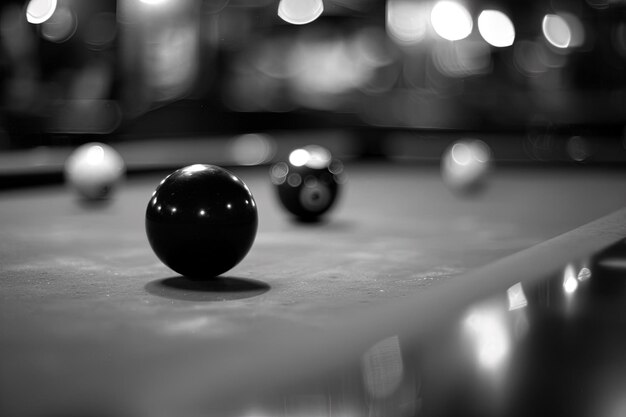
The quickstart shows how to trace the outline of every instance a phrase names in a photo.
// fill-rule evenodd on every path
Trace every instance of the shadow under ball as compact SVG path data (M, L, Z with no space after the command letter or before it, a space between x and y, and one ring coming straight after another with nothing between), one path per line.
M157 257L167 266L178 273L192 279L211 278L230 270L242 260L251 248L257 232L258 218L256 203L248 187L238 178L228 171L218 166L196 164L177 170L165 178L156 189L146 208L145 224L148 240Z

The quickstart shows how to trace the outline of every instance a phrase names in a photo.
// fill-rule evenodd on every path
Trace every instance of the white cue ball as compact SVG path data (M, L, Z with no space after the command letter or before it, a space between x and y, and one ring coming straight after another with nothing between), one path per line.
M464 139L455 142L446 150L441 161L441 173L444 183L454 192L465 194L475 193L483 188L485 184L487 175L491 167L491 150L487 144L481 140L469 139Z
M85 144L75 149L65 162L65 168L64 172L66 181L81 197L92 200L105 199L109 198L116 187L124 178L126 169L124 161L120 154L108 144L94 142Z

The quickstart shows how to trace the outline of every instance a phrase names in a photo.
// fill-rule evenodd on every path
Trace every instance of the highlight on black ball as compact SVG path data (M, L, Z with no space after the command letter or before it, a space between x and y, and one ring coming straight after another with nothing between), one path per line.
M230 270L242 260L250 250L255 239L258 225L257 205L251 192L243 181L227 170L215 165L195 164L180 169L165 177L156 188L150 199L146 210L145 223L146 232L150 245L159 259L170 268L180 274L192 279L212 278Z
M341 192L341 188L345 181L344 167L341 161L332 158L330 151L318 145L309 145L304 147L296 149L291 152L287 161L278 162L271 167L270 172L271 181L274 185L280 201L283 207L301 221L317 221L334 206Z

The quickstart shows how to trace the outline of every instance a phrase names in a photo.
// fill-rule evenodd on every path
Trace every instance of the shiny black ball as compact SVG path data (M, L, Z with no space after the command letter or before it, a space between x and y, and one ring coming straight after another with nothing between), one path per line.
M290 153L289 160L285 162L278 162L272 166L270 172L271 180L275 187L280 201L285 209L302 221L313 221L318 220L333 207L340 193L344 180L343 165L339 160L333 159L329 151L322 147L314 145L310 145L295 150Z
M243 259L250 249L254 241L258 225L258 217L256 203L248 187L238 178L227 170L217 166L197 164L177 170L163 179L154 192L146 208L145 224L148 240L155 253L164 264L180 274L193 279L214 277L231 269Z

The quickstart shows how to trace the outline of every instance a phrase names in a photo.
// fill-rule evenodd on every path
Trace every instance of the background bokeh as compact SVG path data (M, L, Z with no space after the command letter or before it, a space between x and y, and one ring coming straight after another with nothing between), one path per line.
M163 138L198 138L208 141L230 135L339 130L349 133L350 153L435 158L458 131L491 142L496 158L513 160L621 163L626 160L624 125L626 121L626 2L621 0L483 1L365 0L71 0L6 1L0 10L0 149L6 150L72 146L89 141L122 142ZM148 143L145 150L159 146Z

